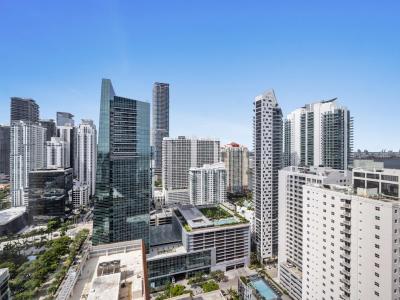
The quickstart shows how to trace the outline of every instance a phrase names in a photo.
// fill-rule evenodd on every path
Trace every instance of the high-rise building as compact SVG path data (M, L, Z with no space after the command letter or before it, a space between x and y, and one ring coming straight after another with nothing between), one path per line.
M57 135L57 130L55 121L53 119L49 119L47 120L40 120L39 123L42 127L46 128L46 141L50 141L52 137L56 137Z
M29 172L29 185L28 208L29 214L35 222L46 222L54 217L61 218L65 218L66 214L66 207L71 207L72 201L73 178L72 169L56 168L58 169L41 169Z
M93 245L138 239L142 239L148 250L149 244L149 217L151 194L151 168L150 129L150 107L148 103L116 96L110 80L103 78L102 83L100 113L96 189L94 208Z
M89 192L90 196L94 196L95 192L97 153L97 131L95 126L92 120L82 120L81 124L77 127L77 155L76 157L77 161L76 165L77 169L76 172L78 180L83 184L89 185Z
M24 121L28 122L37 123L39 120L39 105L32 99L26 98L12 97L11 100L11 106L10 113L11 111L10 120L11 124L16 121Z
M3 300L7 300L11 299L11 292L9 286L9 282L10 278L9 269L7 268L4 268L0 269L0 299Z
M162 172L162 141L164 137L169 137L169 83L163 83L155 82L153 86L152 115L152 144L154 152L154 166L153 170L155 175L160 179Z
M0 174L10 175L10 126L2 125L0 125Z
M195 205L208 205L213 204L213 205L225 202L226 198L226 171L224 163L216 163L211 165L207 164L202 167L189 169L189 186L190 204Z
M70 167L69 158L69 147L67 147L67 143L65 141L58 137L52 137L51 140L46 142L46 152L47 162L46 164L48 169L59 168L66 168Z
M260 261L276 257L278 248L278 172L282 165L282 113L277 101L273 90L269 90L263 94L256 97L254 102L253 133L253 147L254 151L253 170L253 202L255 206L255 239L257 256Z
M78 181L75 180L73 184L72 200L73 206L74 209L78 209L86 207L88 207L90 203L89 198L89 189L88 185L84 184L82 184Z
M354 188L335 185L315 185L303 186L303 272L302 299L306 300L317 299L398 299L400 287L399 277L400 267L399 251L400 229L400 205L398 198L386 196L377 193L377 188Z
M29 172L46 167L46 153L45 149L46 129L36 124L30 122L20 121L14 121L11 127L10 138L11 143L10 152L10 174L11 190L12 206L27 206L28 202L27 187L28 189L28 176Z
M288 292L293 299L302 300L302 267L303 261L302 257L303 247L303 211L305 208L303 204L303 186L307 184L326 184L351 185L351 174L349 171L337 170L331 168L313 167L302 167L290 166L279 171L279 223L278 272L278 278L280 283Z
M335 97L335 99L308 104L301 108L297 109L288 115L284 124L284 162L285 166L321 166L330 167L343 170L348 168L352 161L353 131L353 120L348 109L338 104Z
M76 166L75 166L77 154L76 156L76 128L72 126L68 125L64 125L66 126L57 126L57 135L61 140L65 142L67 150L67 157L65 157L65 161L66 167L70 167L73 168L74 175L76 175Z
M74 122L73 117L75 116L70 113L66 112L57 112L56 119L57 117L57 126L74 126Z
M227 175L227 191L230 193L241 193L245 192L248 188L249 182L249 153L247 148L236 143L231 143L221 148L221 159L225 164Z
M193 167L201 167L206 164L213 164L219 162L220 154L220 144L219 140L209 139L188 138L181 136L177 138L164 138L162 146L162 179L163 189L165 193L165 199L167 203L189 203L189 169Z

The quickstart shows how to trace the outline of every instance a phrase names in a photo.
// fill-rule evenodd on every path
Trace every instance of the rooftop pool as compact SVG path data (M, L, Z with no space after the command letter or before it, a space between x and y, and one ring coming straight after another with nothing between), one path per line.
M252 286L259 292L259 294L266 300L279 300L280 298L268 284L266 281L261 278L251 281Z

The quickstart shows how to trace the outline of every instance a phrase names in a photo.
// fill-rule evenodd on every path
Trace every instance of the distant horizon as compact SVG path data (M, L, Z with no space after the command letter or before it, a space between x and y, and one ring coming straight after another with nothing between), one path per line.
M118 95L151 103L153 82L170 83L170 136L190 136L219 138L222 144L236 142L252 149L252 113L254 97L273 87L284 116L305 104L337 97L340 104L346 106L354 118L354 150L380 151L387 148L398 152L400 141L397 137L400 126L398 114L400 110L400 41L398 37L400 1L336 1L331 3L290 1L283 3L270 3L255 0L251 5L227 0L192 2L173 0L165 2L149 1L108 1L84 2L73 0L66 2L45 1L38 3L15 0L3 0L0 4L0 38L3 46L0 50L0 123L9 123L9 109L10 97L14 96L34 99L39 104L41 119L56 119L56 111L63 111L73 113L77 124L82 119L92 119L98 126L101 78L110 78Z

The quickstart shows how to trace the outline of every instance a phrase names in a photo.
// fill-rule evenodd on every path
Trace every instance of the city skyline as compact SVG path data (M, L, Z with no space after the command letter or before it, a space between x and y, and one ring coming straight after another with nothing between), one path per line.
M187 135L191 136L220 138L222 144L234 141L252 148L251 137L251 104L254 96L274 87L284 115L304 104L336 97L352 111L355 120L354 149L366 149L373 151L384 149L398 150L400 146L393 137L400 125L396 113L400 105L397 96L400 91L395 81L399 76L399 42L394 38L400 21L396 16L398 3L374 4L365 2L361 5L341 3L332 7L316 3L298 5L292 3L292 10L280 5L255 3L251 6L224 3L195 5L174 1L153 11L154 3L138 4L119 3L114 5L99 3L96 7L81 5L78 13L72 4L48 4L45 9L26 3L10 2L4 1L0 12L2 40L9 46L0 49L0 53L5 59L1 62L0 104L8 106L11 96L34 98L41 107L41 117L55 119L55 111L67 111L75 114L75 120L90 118L98 125L98 85L102 78L111 78L122 93L150 103L152 82L167 82L171 85L170 106L171 123L170 136ZM6 110L0 110L0 123L9 123L9 116ZM107 37L116 46L106 51L102 45ZM21 40L31 45L28 55L20 46ZM73 10L76 23L72 23L69 17ZM55 29L50 29L47 22L55 22ZM19 23L11 22L18 13ZM91 15L89 26L87 16L90 8ZM5 24L14 23L12 29ZM128 17L130 11L136 18ZM229 114L223 112L229 106ZM157 39L151 40L156 33ZM224 21L219 18L222 13Z

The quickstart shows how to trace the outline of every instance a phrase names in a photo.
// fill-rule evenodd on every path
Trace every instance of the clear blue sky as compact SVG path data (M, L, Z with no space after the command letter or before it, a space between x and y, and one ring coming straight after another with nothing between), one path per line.
M55 118L55 111L67 111L76 115L76 119L91 118L98 122L101 77L111 78L118 95L151 102L152 82L170 82L170 110L171 136L183 135L220 138L222 142L236 141L251 146L252 134L252 102L255 96L267 89L274 88L279 102L285 114L308 102L336 97L351 110L355 120L355 148L375 150L400 148L400 1L193 1L189 0L147 1L38 1L0 0L0 123L9 123L9 100L11 96L32 97L40 104L41 118Z

